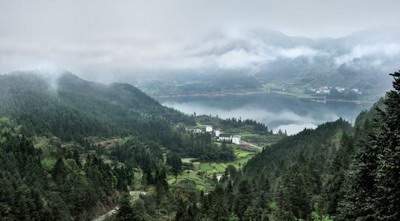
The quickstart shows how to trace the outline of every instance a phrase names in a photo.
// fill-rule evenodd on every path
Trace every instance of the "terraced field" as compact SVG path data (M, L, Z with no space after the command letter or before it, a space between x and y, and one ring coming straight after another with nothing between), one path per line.
M199 162L192 158L186 158L182 159L183 163L188 164L192 164L192 169L188 169L184 171L179 175L177 177L171 176L168 179L168 183L173 186L183 181L191 181L195 183L197 189L202 190L206 192L212 189L215 183L215 178L219 177L225 170L229 165L232 165L239 169L250 159L257 153L255 152L251 152L240 149L240 147L236 145L232 145L232 147L236 156L236 160L231 162Z

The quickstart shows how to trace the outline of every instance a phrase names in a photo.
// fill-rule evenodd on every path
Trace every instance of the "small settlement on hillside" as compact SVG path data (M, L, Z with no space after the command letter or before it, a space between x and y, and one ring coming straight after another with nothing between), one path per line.
M209 125L204 125L198 128L194 128L186 129L194 133L210 133L217 141L222 142L231 143L239 145L241 144L241 136L239 135L235 135L224 133L219 129L214 129L213 126Z

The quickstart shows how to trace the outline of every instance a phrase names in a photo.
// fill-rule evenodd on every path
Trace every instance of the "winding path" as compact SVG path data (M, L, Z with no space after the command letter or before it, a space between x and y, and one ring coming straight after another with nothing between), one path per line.
M261 151L262 149L263 148L255 144L247 142L242 140L240 143L242 144L240 145L245 145L250 147L258 151Z
M117 213L119 209L119 206L117 206L115 207L106 213L91 220L94 221L103 221L107 218Z

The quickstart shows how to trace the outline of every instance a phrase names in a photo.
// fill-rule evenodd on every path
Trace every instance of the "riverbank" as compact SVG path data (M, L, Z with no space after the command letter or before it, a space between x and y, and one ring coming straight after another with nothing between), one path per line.
M323 103L330 102L351 103L358 104L362 105L363 104L369 105L375 103L377 100L370 99L364 98L366 99L354 99L332 98L328 98L325 96L315 96L307 94L299 93L292 93L287 91L283 91L275 90L267 91L260 89L259 90L239 91L214 92L206 93L181 94L176 94L156 95L152 95L153 98L162 102L162 101L171 99L195 97L214 97L237 96L260 95L268 95L268 94L285 96L290 97L296 98L304 100Z

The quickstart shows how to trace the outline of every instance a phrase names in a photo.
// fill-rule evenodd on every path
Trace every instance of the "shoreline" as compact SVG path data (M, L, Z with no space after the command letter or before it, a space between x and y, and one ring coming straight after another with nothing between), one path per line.
M259 90L254 91L232 92L210 93L205 93L183 94L161 95L150 95L155 99L161 102L161 103L167 101L167 99L175 98L196 97L215 97L236 96L259 95L277 95L289 97L296 98L309 101L321 103L333 102L348 103L353 103L361 105L363 104L367 104L369 105L375 103L376 101L369 100L365 99L352 99L334 98L318 97L314 96L300 95L291 93L276 91L267 92Z

